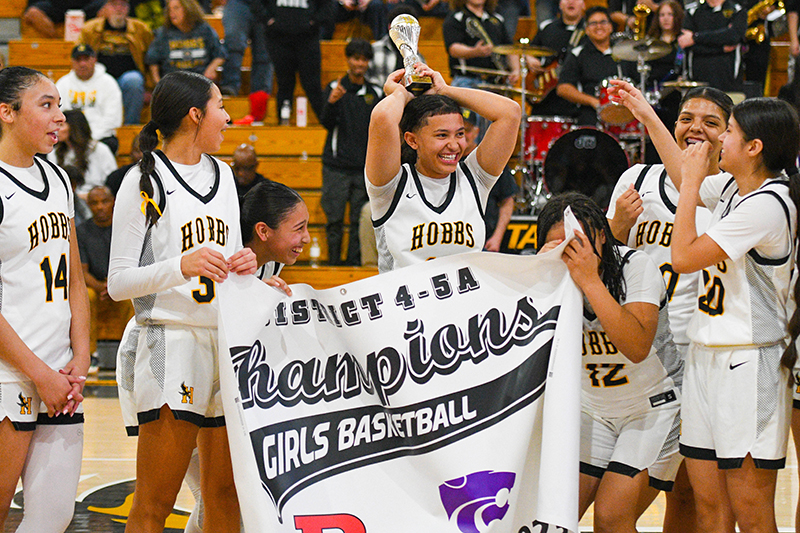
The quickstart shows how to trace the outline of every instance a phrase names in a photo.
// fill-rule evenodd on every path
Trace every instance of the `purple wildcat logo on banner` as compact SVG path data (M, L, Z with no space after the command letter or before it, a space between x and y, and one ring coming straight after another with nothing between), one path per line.
M455 518L459 530L463 533L479 533L485 530L492 521L503 519L509 509L509 498L516 476L513 472L501 472L481 471L443 483L439 488L442 503L450 519Z
M542 523L577 530L577 503L581 298L556 253L534 258L474 253L440 259L324 291L296 284L291 298L253 278L232 277L220 286L220 376L237 487L246 528L261 531L320 533L330 528L344 533L425 532L479 533L519 531Z

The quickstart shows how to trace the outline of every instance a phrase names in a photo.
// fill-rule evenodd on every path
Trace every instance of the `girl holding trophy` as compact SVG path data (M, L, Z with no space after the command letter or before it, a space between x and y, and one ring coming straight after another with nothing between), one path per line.
M448 86L439 72L419 62L416 52L416 38L419 33L418 21L411 16L401 16L393 21L390 34L403 55L405 68L391 73L384 86L385 97L374 109L371 116L365 169L366 181L378 247L379 271L384 272L440 256L481 250L486 240L483 215L490 191L514 150L514 143L508 140L516 138L521 114L519 105L511 99L485 91ZM466 146L465 132L461 110L463 106L492 121L484 138L477 148L462 161ZM430 79L430 87L417 97L409 89L410 81L416 94L419 83L426 83Z

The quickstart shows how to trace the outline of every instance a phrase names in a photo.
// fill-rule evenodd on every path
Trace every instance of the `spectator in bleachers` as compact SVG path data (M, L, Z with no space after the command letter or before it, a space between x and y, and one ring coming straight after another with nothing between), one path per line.
M382 38L372 43L373 57L370 62L366 77L373 83L381 87L391 73L399 68L403 68L403 59L398 49L387 32ZM419 10L415 5L417 0L411 0L412 4L400 3L395 5L386 16L387 30L394 18L400 15L410 15L419 18ZM419 54L421 62L425 61L421 54Z
M358 18L367 26L371 29L373 35L373 39L380 39L386 33L385 8L382 0L332 0L329 5L330 13L326 18L326 22L322 27L322 39L332 40L336 24Z
M168 0L167 5L167 16L162 27L157 30L155 37L147 52L145 60L156 83L167 73L179 70L193 71L213 80L217 79L216 71L225 61L226 53L215 30L204 19L203 10L196 0Z
M360 266L359 219L362 206L368 200L364 178L364 169L371 112L383 95L382 86L373 85L365 76L372 54L372 48L369 42L363 39L353 39L345 47L348 69L345 76L330 83L326 89L326 101L319 121L328 131L323 157L321 205L326 215L326 233L330 265L342 265L341 248L345 207L350 204L349 241L345 265Z
M483 81L481 75L473 72L459 70L460 65L512 72L507 81L513 85L519 79L519 58L515 56L504 56L492 53L492 46L510 44L511 40L500 17L495 14L497 0L451 0L452 13L448 15L443 24L443 35L448 55L453 87L474 87Z
M257 172L258 164L258 160L257 155L253 146L246 144L241 144L235 150L233 156L232 167L236 183L237 193L240 199L251 189L260 182L268 180L264 176Z
M113 154L106 144L92 140L90 125L81 110L69 110L64 112L65 119L58 133L59 141L56 145L54 150L47 154L47 159L61 166L74 165L83 175L85 183L77 189L77 193L84 197L93 187L104 184L107 176L117 168L116 160Z
M148 48L153 39L153 34L144 22L128 16L130 12L129 0L107 0L102 12L103 16L88 21L81 30L80 42L91 46L97 52L97 62L105 66L107 73L115 78L121 90L125 124L140 124L145 90L145 77L148 73L144 60Z
M47 38L64 38L63 30L59 33L55 25L64 23L66 12L70 10L79 10L83 11L87 20L96 17L106 0L29 0L28 5L22 17L23 21Z
M724 91L741 91L741 72L742 44L747 26L747 12L742 6L733 0L706 0L702 2L687 3L682 34L678 38L678 45L686 50L689 78L693 81L707 82L711 86Z
M263 121L266 115L267 102L272 91L274 69L267 50L265 33L266 23L262 0L228 0L224 7L222 20L225 34L225 45L228 56L223 68L220 89L223 95L239 95L242 82L241 70L243 57L249 40L252 60L250 74L250 114L236 121L236 125L246 125Z
M313 0L293 1L263 0L266 11L267 23L267 47L274 66L277 83L277 106L279 110L287 100L291 107L294 94L296 75L299 74L301 85L316 116L320 118L324 101L321 82L321 66L320 33L325 17L329 15L328 0Z
M90 312L90 349L93 354L96 350L98 340L117 340L121 338L126 323L133 315L133 308L130 300L115 302L108 296L107 283L114 201L114 196L107 186L96 186L89 191L87 202L93 216L75 228L84 276L89 294Z
M71 54L72 68L69 73L58 80L56 85L61 97L62 110L82 110L92 129L93 138L104 143L115 153L118 147L115 129L122 125L123 109L122 94L116 80L106 72L106 67L102 64L98 65L95 51L90 45L80 43L74 47Z
M108 175L106 179L105 184L112 192L115 197L125 175L129 169L138 163L141 159L143 154L139 146L139 136L137 135L132 139L129 156L130 155L131 162L115 170Z

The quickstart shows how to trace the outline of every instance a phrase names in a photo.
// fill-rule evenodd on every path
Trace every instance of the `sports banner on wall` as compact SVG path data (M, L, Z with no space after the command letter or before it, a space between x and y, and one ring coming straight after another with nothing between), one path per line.
M474 253L442 258L319 292L306 285L293 285L291 298L251 276L232 276L219 286L220 324L220 376L235 476L245 528L249 532L356 533L444 533L577 531L581 307L581 297L560 257L560 247L550 254L522 257L488 253Z

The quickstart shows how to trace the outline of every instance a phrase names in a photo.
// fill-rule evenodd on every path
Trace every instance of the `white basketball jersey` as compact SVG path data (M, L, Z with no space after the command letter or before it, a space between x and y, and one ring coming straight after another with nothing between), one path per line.
M783 235L782 239L787 253L781 257L765 257L757 245L736 259L730 259L702 270L699 280L698 310L691 320L688 333L691 341L708 346L754 346L776 344L787 338L786 328L789 317L789 295L794 264L797 213L789 194L788 179L768 180L757 190L740 197L736 181L731 177L723 188L713 212L712 219L707 232L713 240L715 227L728 222L727 218L751 201L766 202L763 206L759 205L750 221L738 221L737 227L741 233L741 240L746 239L749 229L759 225L759 219L767 210L778 214L782 223L774 231Z
M679 194L663 165L646 165L637 164L624 172L616 185L611 198L607 215L609 219L613 218L616 208L616 201L633 183L641 198L643 211L628 234L627 246L645 251L658 266L666 284L670 323L672 330L674 342L681 345L688 345L689 339L686 332L693 313L697 306L697 280L700 273L678 274L672 270L670 244ZM711 212L704 208L698 208L696 214L696 225L698 234L703 234L711 217Z
M283 268L284 264L278 262L272 261L268 261L257 269L255 276L263 281L269 280L273 276L278 275Z
M70 258L70 220L74 215L72 191L65 173L46 160L37 158L29 169L21 169L0 163L0 312L26 345L43 361L54 369L63 368L72 358L70 335L71 313L69 304ZM30 377L25 376L10 365L0 360L0 382L30 381Z
M147 229L138 266L145 266L193 252L203 247L219 251L226 259L242 247L238 202L233 174L228 165L210 156L204 156L198 170L191 176L181 176L171 162L160 152L155 152L157 179L153 179L155 198L163 212L157 223ZM133 299L138 324L176 324L205 327L216 327L215 283L207 277L197 277L187 283L153 294ZM137 165L125 179L139 179L139 170Z
M620 255L624 258L623 274L626 290L626 296L621 303L645 302L659 306L659 320L656 334L648 356L641 363L633 363L619 351L606 334L600 321L585 302L583 326L583 350L582 403L585 408L600 416L617 417L639 413L678 400L683 374L683 363L672 340L666 303L666 289L655 263L643 252L619 246Z
M425 189L415 168L410 165L403 165L402 174L390 207L383 217L372 221L376 234L379 272L386 272L438 257L482 250L485 243L485 225L484 218L485 202L480 201L479 184L462 161L457 170L448 177L449 188L443 202L436 207L426 196Z

